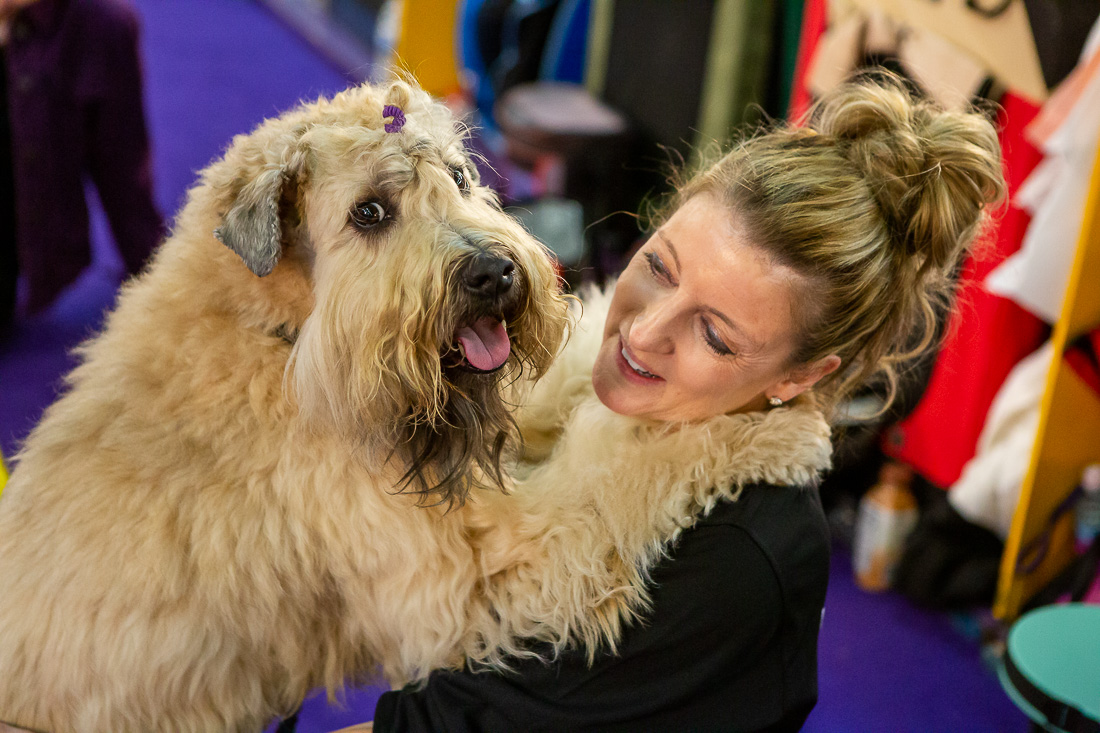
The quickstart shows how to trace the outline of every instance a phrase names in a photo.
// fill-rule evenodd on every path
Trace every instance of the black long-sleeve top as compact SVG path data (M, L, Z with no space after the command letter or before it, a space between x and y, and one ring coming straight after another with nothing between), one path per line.
M375 711L375 733L419 731L461 732L490 731L790 731L799 730L817 700L817 642L827 586L829 553L827 528L816 489L757 485L746 488L737 502L724 501L680 537L669 558L653 569L652 610L643 622L627 630L618 654L602 653L590 668L582 651L569 652L551 665L536 661L517 662L515 673L435 672L421 690L411 687L383 694Z

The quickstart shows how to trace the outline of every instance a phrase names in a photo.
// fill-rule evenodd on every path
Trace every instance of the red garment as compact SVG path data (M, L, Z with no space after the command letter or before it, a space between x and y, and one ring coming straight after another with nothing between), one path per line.
M991 403L1012 367L1023 357L1033 352L1046 338L1049 330L1044 322L1007 299L990 293L982 285L988 273L1019 249L1031 216L1010 204L996 214L989 230L967 261L961 276L957 308L950 318L947 335L932 372L926 392L911 415L889 431L883 447L889 455L908 464L933 483L946 489L958 479L966 462L972 458ZM1009 92L1001 101L1002 109L998 122L1010 203L1018 187L1043 157L1024 137L1024 128L1038 114L1038 106Z
M807 73L819 40L827 28L827 0L806 0L803 9L802 25L798 51L791 89L791 97L788 109L788 120L795 122L810 109L813 99L805 82Z

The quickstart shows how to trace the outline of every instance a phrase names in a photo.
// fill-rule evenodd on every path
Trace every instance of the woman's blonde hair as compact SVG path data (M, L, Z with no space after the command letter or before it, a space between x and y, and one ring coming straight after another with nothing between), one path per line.
M727 205L751 244L804 277L807 286L796 293L796 349L791 363L810 364L833 353L842 359L842 368L820 381L814 390L832 407L858 386L880 377L887 385L887 405L895 398L899 365L924 353L936 339L938 315L950 300L955 269L983 223L990 205L1001 200L1005 191L997 133L987 118L978 112L952 112L913 97L895 76L843 84L814 105L806 128L779 127L750 137L679 187L666 216L695 195L710 194Z

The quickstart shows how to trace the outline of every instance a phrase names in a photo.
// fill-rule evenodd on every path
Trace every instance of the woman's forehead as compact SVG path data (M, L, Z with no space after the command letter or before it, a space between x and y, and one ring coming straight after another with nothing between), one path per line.
M754 342L765 343L790 332L795 296L797 274L787 266L778 263L764 251L753 244L735 215L713 197L697 196L688 201L658 230L656 238L672 259L682 287L701 309L715 312Z

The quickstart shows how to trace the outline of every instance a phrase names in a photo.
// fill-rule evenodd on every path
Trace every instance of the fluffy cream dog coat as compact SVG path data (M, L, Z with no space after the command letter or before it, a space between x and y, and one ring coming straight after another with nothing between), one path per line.
M313 686L335 687L383 667L394 681L458 660L480 572L458 512L448 512L482 476L493 477L514 430L501 389L521 371L534 375L549 365L566 327L567 306L548 253L479 185L459 127L445 108L405 83L358 87L287 113L236 139L224 157L206 169L149 269L124 288L102 334L80 348L81 363L14 461L12 476L0 500L0 721L51 731L257 731L274 716L290 713ZM479 372L463 358L480 343L482 365L508 358L499 372ZM508 265L485 280L477 264Z

